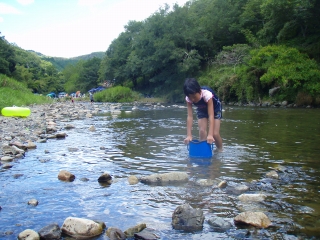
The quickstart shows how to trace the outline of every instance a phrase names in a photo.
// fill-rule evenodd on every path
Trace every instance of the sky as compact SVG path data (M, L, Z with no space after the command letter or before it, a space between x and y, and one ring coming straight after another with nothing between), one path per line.
M140 21L144 20L150 16L166 3L171 7L175 3L182 6L189 0L0 0L0 31L7 41L18 46L23 49L36 51L48 56L69 58L88 54L100 51L105 52L113 40L117 38L121 32L124 32L124 27L131 20Z

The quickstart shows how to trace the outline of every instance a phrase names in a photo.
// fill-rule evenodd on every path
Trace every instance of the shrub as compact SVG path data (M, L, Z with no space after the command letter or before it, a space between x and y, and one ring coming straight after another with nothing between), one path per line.
M109 88L100 92L97 93L96 92L94 97L96 102L118 102L122 103L127 102L131 102L135 101L139 99L139 94L131 90L130 88L121 86L117 86L115 87Z

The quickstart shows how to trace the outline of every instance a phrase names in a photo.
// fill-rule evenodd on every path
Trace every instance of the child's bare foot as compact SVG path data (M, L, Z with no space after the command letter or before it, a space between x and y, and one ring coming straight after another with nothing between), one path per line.
M221 149L215 148L214 152L223 152L224 151L222 147Z

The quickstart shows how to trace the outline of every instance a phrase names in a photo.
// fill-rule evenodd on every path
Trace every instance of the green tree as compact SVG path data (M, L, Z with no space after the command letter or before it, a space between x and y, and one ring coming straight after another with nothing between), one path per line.
M15 70L16 63L14 58L15 56L13 47L7 42L4 36L1 36L1 31L0 33L0 72L1 74L5 74L9 76L13 75L12 74Z

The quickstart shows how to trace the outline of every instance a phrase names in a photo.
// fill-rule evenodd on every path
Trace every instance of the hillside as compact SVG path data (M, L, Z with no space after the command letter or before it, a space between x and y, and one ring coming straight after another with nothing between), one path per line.
M42 53L36 52L32 50L27 50L30 52L34 53L40 57L41 59L49 62L53 64L53 65L59 72L63 70L68 64L72 64L73 65L77 63L78 61L83 60L85 61L91 59L95 57L102 59L104 57L105 53L103 52L95 52L88 54L75 57L71 58L53 57L43 55Z

